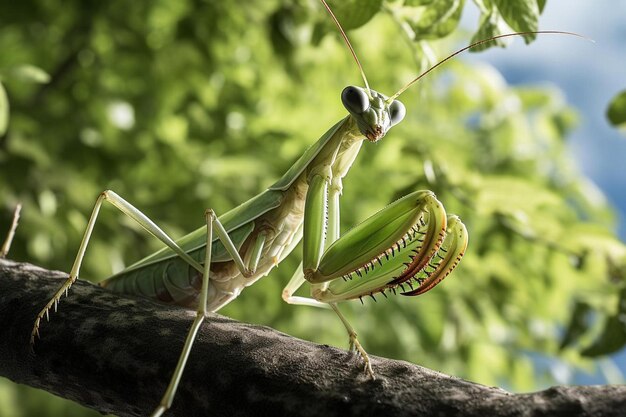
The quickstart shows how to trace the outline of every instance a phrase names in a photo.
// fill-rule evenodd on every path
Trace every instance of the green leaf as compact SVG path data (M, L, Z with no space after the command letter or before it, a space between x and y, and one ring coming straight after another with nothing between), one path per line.
M355 29L360 27L367 23L375 15L381 10L382 4L382 0L329 0L328 3L330 7L345 31Z
M606 112L606 115L611 124L617 127L626 124L626 90L624 90L616 95L610 102Z
M404 5L412 7L423 6L432 4L435 1L433 0L406 0L404 4Z
M9 68L2 71L1 74L3 78L12 79L16 80L21 81L45 84L50 81L50 76L43 70L35 66L26 64Z
M0 82L0 136L5 134L8 126L9 112L9 104L5 89Z
M621 321L618 316L613 316L608 319L602 334L600 336L592 345L581 352L585 356L594 357L611 354L621 349L626 343L626 324Z
M474 0L474 2L482 14L491 12L493 9L493 5L491 0Z
M540 15L543 11L545 7L547 0L537 0L537 3L539 10Z
M587 319L592 312L592 307L588 304L581 301L577 301L574 307L566 332L561 341L560 346L560 350L575 343L588 329Z
M458 25L462 12L464 4L464 0L444 0L435 2L430 5L412 8L406 8L403 14L404 19L411 26L415 33L415 40L436 39L444 37L450 34Z
M591 345L581 352L585 356L593 357L605 355L613 353L619 350L626 345L626 287L620 293L618 310L616 314L608 318L602 333Z
M488 214L495 212L504 213L515 213L520 210L529 213L537 211L544 210L548 207L558 207L563 204L561 198L555 193L549 189L543 188L532 182L524 179L510 176L501 175L497 176L484 176L481 182L480 191L474 197L478 212Z
M505 21L511 28L518 32L538 31L539 6L536 0L494 0L494 3ZM533 34L523 36L527 44L530 43L537 36Z
M478 30L471 39L471 43L473 43L494 37L501 34L497 24L498 14L493 12L491 14L482 14L480 26ZM498 39L483 43L474 47L470 48L470 52L478 52L489 48L493 46L498 46L503 47L507 44L501 39Z

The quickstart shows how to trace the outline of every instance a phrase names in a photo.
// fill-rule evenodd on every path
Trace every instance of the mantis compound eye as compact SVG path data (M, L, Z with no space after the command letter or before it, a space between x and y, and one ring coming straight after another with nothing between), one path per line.
M349 112L357 114L361 114L369 108L370 104L369 98L363 89L356 87L352 86L348 86L342 91L341 95L341 99L343 104Z
M406 109L404 105L398 100L394 100L389 107L389 112L391 123L391 127L397 124L404 119L406 113Z

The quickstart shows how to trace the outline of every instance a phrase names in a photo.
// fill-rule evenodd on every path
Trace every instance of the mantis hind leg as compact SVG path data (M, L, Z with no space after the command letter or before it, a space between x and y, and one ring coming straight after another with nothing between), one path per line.
M63 294L67 292L73 283L77 280L80 268L94 227L101 207L106 200L125 214L134 220L151 234L160 240L173 250L182 258L198 271L203 273L203 267L186 253L164 232L151 220L128 202L111 190L106 190L99 195L95 204L70 273L67 279L48 302L37 315L34 324L30 339L31 345L35 343L35 337L39 335L39 329L42 318L49 316L49 310L54 307L55 309Z
M248 265L245 264L231 239L213 211L209 209L205 213L207 225L207 240L204 266L199 263L192 258L153 222L136 208L110 189L101 193L97 199L69 276L52 298L37 315L31 335L31 345L39 333L40 320L49 314L49 310L54 306L55 308L61 297L77 279L83 258L100 209L104 201L108 201L125 214L134 220L151 234L159 239L169 247L191 266L203 274L202 287L196 317L189 331L175 370L160 404L154 412L153 417L160 416L170 407L199 328L207 314L207 309L211 252L214 228L216 234L230 255L242 275L249 276L253 273L264 244L264 235L260 235L254 245L253 255L249 257Z

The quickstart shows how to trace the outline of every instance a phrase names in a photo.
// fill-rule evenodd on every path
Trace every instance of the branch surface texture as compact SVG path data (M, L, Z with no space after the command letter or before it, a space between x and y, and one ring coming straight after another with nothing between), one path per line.
M200 330L172 408L166 415L183 417L200 416L360 416L622 416L626 415L626 386L599 386L555 387L532 394L512 394L500 389L472 383L405 362L371 356L377 380L370 380L363 374L360 359L346 351L297 339L266 327L246 324L212 314ZM181 308L165 306L146 300L114 294L84 281L77 281L49 322L42 322L40 338L31 352L29 339L34 317L67 275L61 272L45 270L29 264L0 260L0 374L16 382L40 388L97 410L122 416L146 416L155 408L169 381L195 313Z

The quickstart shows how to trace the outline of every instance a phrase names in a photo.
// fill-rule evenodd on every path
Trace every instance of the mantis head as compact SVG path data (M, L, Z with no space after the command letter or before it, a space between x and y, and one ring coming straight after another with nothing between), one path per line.
M354 86L348 86L342 91L341 98L343 104L350 114L355 120L360 131L371 142L376 142L382 138L391 127L402 121L405 116L406 112L405 106L398 100L390 100L384 95L373 90L369 90Z
M406 113L404 105L396 99L412 85L438 67L457 55L472 48L498 39L516 36L543 34L557 34L574 36L590 40L578 34L564 31L533 31L517 32L493 36L473 43L449 55L416 77L389 98L370 88L362 66L344 30L325 0L320 0L336 25L360 72L364 82L365 88L349 86L344 89L341 96L343 104L356 121L360 131L370 142L376 142L382 138L390 128L401 121Z

